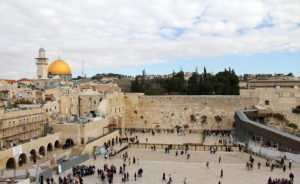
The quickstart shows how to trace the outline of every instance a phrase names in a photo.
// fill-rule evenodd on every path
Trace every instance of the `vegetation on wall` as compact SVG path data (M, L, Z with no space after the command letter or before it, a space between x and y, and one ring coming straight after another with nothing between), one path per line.
M279 113L274 113L272 116L273 118L279 120L281 122L283 122L285 119L284 115Z
M168 78L160 78L148 79L144 70L142 76L136 76L134 81L131 82L131 92L141 92L147 95L239 95L239 78L232 69L227 70L227 69L214 75L207 73L205 67L204 68L202 75L197 72L193 73L189 80L185 80L184 74L183 70L177 73L173 72L172 77Z
M299 114L300 114L300 105L299 105L291 111L294 113Z
M298 125L293 123L289 123L288 127L290 127L294 129L298 129Z

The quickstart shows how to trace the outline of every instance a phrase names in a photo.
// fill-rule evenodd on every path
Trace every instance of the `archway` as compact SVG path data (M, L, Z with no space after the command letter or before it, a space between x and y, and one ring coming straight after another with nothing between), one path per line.
M111 143L110 139L109 141L108 139L107 146L110 147Z
M56 139L54 147L57 148L59 148L59 141L57 140Z
M40 146L39 151L39 155L45 156L45 147L44 146Z
M14 157L12 157L8 159L6 163L6 169L15 169L16 167L16 162Z
M27 163L27 157L25 153L22 153L19 157L18 163L20 167L21 165L22 167L22 165Z
M67 139L65 144L67 149L68 148L75 146L74 145L74 143L72 139Z
M112 140L112 146L114 146L115 142L113 137Z
M116 145L117 144L119 140L118 136L116 136L115 141Z
M47 146L47 152L49 152L53 151L53 147L52 143L49 143Z
M36 150L34 149L33 148L30 152L30 158L32 161L35 157L36 159L37 153L36 155Z

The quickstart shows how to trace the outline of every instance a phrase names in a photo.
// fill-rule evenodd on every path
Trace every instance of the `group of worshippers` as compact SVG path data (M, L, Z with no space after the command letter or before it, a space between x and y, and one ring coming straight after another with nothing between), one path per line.
M79 174L79 176L77 175L74 177L71 176L71 174L68 174L67 178L66 175L63 179L60 175L58 179L58 184L83 184L83 180L81 176ZM50 179L51 183L52 184L53 184L52 179L51 181ZM47 181L46 179L47 184L51 184L49 183Z
M269 176L268 183L266 184L293 184L293 180L284 178L273 178L273 179L270 177Z
M94 175L95 173L95 166L93 165L85 166L87 165L80 165L72 168L72 174L74 178L77 174L78 175L82 177L90 175Z

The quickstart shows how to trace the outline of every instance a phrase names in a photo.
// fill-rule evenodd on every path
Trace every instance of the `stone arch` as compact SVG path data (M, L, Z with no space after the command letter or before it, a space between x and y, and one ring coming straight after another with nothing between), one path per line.
M45 156L46 152L45 154L45 147L44 146L40 146L39 151L39 155Z
M6 169L16 169L16 161L14 157L12 157L8 159L6 163Z
M112 138L111 143L112 141L112 146L114 146L115 142L114 138Z
M103 147L107 148L107 144L108 143L104 142Z
M269 100L265 100L265 105L269 105L270 104Z
M74 143L72 139L67 139L65 144L67 148L75 146L74 145Z
M56 148L59 148L59 143L60 145L59 140L56 140L54 144L55 149Z
M32 149L30 152L30 157L32 161L35 157L36 159L37 154L35 149Z
M52 143L49 143L47 146L47 152L49 152L53 151L53 147Z
M22 165L27 163L27 157L25 153L22 153L19 157L18 164L19 162L19 166L23 166Z

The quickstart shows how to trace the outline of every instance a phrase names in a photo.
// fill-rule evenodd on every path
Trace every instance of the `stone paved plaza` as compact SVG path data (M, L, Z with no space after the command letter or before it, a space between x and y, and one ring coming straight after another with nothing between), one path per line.
M148 139L148 143L151 144L151 143L162 144L175 144L194 143L202 143L203 141L202 134L196 133L191 133L193 134L188 133L187 132L185 136L180 135L182 134L172 133L155 133L155 135L153 137L151 133L132 133L132 135L129 135L129 133L127 133L129 137L133 137L138 136L138 139L140 143L146 143L146 138Z
M186 176L188 184L217 184L220 180L222 184L266 184L269 177L283 177L288 178L290 171L288 170L284 173L281 169L275 168L274 171L270 171L270 167L265 167L266 160L255 156L254 155L255 163L254 169L250 171L246 170L246 163L249 159L249 154L241 152L217 152L215 155L211 154L207 151L190 151L191 157L188 161L185 154L181 155L175 156L175 151L171 150L169 154L165 154L163 149L161 149L154 151L143 149L135 149L131 148L124 151L125 153L127 150L132 163L132 158L133 156L139 159L139 167L136 162L134 166L131 162L130 166L126 163L126 169L129 173L130 181L125 183L135 184L133 183L142 184L161 184L162 174L165 171L167 179L169 174L171 174L173 179L173 184L181 184ZM113 159L105 161L103 156L99 155L96 161L90 159L83 164L88 165L94 165L98 168L103 169L103 166L106 162L109 166L113 163L117 169L117 173L114 177L114 183L116 184L121 183L121 175L118 175L120 165L124 163L119 156ZM101 182L97 175L94 175L83 178L84 183L100 184ZM299 183L300 164L294 163L291 171L295 174L295 183ZM143 168L143 177L134 181L133 175L139 168ZM262 165L261 169L259 171L256 164L259 160ZM220 170L224 169L224 177L220 179ZM67 174L71 173L71 169L62 174L62 176L66 176ZM209 169L206 168L206 162L209 161ZM219 156L221 156L221 162L219 165L218 160ZM58 176L55 176L55 181L57 181Z

